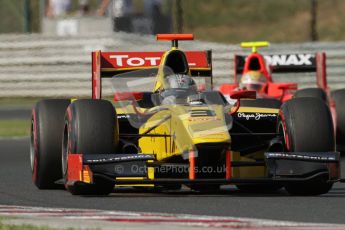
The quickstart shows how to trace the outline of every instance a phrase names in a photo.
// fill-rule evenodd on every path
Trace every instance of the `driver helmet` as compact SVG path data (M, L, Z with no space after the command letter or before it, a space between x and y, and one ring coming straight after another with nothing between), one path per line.
M249 71L243 75L242 76L240 80L240 88L242 88L248 90L253 90L259 93L263 93L263 92L265 89L267 84L267 80L265 76L259 71Z
M183 74L173 74L165 77L165 89L183 89L190 90L195 93L197 92L197 86L194 80L189 75Z
M181 104L186 103L188 96L193 95L198 93L197 86L195 82L189 75L181 74L173 74L166 76L164 80L164 89L160 94L162 99L162 104Z

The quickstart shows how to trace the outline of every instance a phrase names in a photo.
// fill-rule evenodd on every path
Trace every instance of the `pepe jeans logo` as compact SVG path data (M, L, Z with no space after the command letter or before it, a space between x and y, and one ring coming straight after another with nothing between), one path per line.
M241 113L237 113L237 117L240 118L242 118L246 120L259 120L263 119L276 118L277 116L277 114L269 113L245 113L239 112Z

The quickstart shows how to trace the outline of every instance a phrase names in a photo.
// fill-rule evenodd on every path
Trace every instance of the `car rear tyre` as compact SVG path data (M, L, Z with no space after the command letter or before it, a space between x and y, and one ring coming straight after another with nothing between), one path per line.
M109 101L101 100L91 100L85 99L83 100L79 100L71 104L67 109L65 117L65 122L63 142L62 161L63 174L65 179L65 182L68 181L67 175L68 169L68 154L76 153L85 155L98 154L115 153L119 144L119 138L118 123L115 110L113 106ZM66 185L66 188L74 195L106 195L112 192L115 184L113 182L100 177L93 177L93 184L75 183L72 185Z
M327 104L328 104L327 96L325 92L325 91L320 88L304 88L306 89L302 89L295 92L294 97L294 98L298 98L307 97L317 98L321 100Z
M337 121L336 122L336 137L337 151L342 152L342 154L345 153L345 89L341 89L332 92L332 97L334 100L336 108Z
M32 173L32 179L35 185L40 189L52 189L60 187L54 182L62 178L61 167L61 150L62 136L64 125L64 114L70 102L69 100L59 99L49 99L40 101L37 103L32 112L31 127L30 150L30 162Z
M331 113L327 105L320 100L314 98L307 97L303 98L295 98L283 104L280 113L280 119L278 128L278 132L284 137L285 145L287 151L296 152L327 152L334 151L335 143ZM318 195L326 193L331 189L333 183L328 182L328 178L317 178L319 179L309 182L295 182L286 184L285 189L292 195Z

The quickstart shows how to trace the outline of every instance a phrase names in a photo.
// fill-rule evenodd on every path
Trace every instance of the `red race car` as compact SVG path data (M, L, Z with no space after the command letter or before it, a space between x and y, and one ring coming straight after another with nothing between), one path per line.
M230 84L222 84L219 89L228 99L231 92L244 89L251 90L255 90L259 99L269 107L280 107L280 104L294 97L317 97L324 101L329 107L333 118L336 134L337 150L341 152L345 152L345 89L331 91L327 83L326 60L326 55L323 51L313 54L283 54L263 55L257 52L257 48L269 46L269 42L243 42L240 47L247 48L252 48L252 52L248 55L239 55L235 54L234 59L234 83ZM305 73L307 72L315 72L316 78L316 82L315 87L310 87L297 90L299 84L291 82L273 82L272 73ZM245 103L251 103L249 100Z

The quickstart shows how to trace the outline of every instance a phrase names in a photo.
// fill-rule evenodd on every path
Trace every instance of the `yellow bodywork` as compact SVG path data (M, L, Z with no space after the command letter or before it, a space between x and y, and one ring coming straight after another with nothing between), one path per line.
M257 53L257 48L260 47L268 47L270 45L269 42L265 41L256 41L254 42L242 42L241 45L242 48L252 48L252 53Z
M181 155L195 149L196 144L209 143L231 143L231 137L227 126L224 121L224 111L222 106L218 105L199 107L194 107L179 105L171 105L167 106L160 106L160 111L156 112L148 121L139 128L139 134L163 134L167 137L141 137L139 140L139 146L142 153L150 153L155 154L157 161L164 161L170 157ZM251 166L249 167L236 167L232 168L232 176L236 178L242 178L265 177L266 171L265 166ZM239 152L232 152L232 161L250 161L263 160L264 149L242 157ZM278 114L279 110L277 109L253 107L241 107L237 112L250 113L261 113ZM214 110L216 116L204 117L192 117L190 114L195 110ZM116 113L134 112L133 106L128 106L125 108L118 108ZM154 175L153 169L149 167L148 174L148 178L153 179ZM137 108L143 112L151 112L156 109L147 109Z
M165 109L153 115L139 130L139 134L147 133L148 134L164 134L170 137L142 137L139 141L139 146L143 152L153 152L159 161L176 155L180 155L191 150L195 150L195 145L206 143L230 143L230 136L223 117L223 106L213 106L215 116L192 116L193 111L210 110L210 107L194 107L178 105L166 106Z
M140 137L138 143L141 152L145 154L155 154L156 161L165 162L170 158L176 156L180 156L191 151L195 151L198 144L221 144L230 148L231 138L229 128L225 122L224 113L224 107L220 105L207 105L201 106L179 105L163 105L147 109L135 107L130 103L122 108L116 107L117 114L135 114L136 112L152 114L148 120L138 128ZM251 167L232 167L232 176L236 178L255 177L261 177L265 176L265 166ZM164 65L167 55L178 48L174 47L163 55L158 71L153 89L154 93L164 89ZM264 150L242 157L239 152L231 152L232 161L254 161L257 159L263 159ZM271 109L247 107L240 107L238 112L249 113L278 113L278 109ZM202 116L192 115L196 111L208 111L211 115ZM266 45L266 43L242 44L245 46L257 47ZM153 168L149 168L147 178L154 179L154 172ZM151 134L146 136L144 134Z
M166 51L163 55L161 60L161 64L158 69L158 73L156 77L156 80L154 85L153 92L157 92L164 89L166 86L165 87L164 74L164 69L166 60L168 55L172 52L176 50L180 50L176 47L172 47L169 51ZM190 71L188 68L188 75L190 75Z

